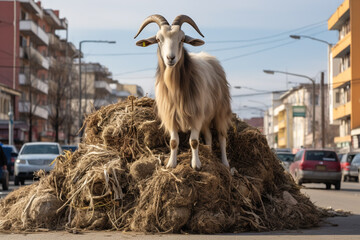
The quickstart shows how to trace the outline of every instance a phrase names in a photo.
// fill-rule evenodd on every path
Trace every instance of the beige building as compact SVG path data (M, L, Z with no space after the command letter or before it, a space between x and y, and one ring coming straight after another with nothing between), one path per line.
M270 147L275 148L284 148L291 149L295 152L302 147L312 147L313 143L312 139L312 84L303 84L294 88L293 88L279 96L279 95L276 96L274 106L266 111L264 123L264 134L266 134ZM319 93L319 85L316 85L315 116L315 147L321 147L320 117L321 113ZM328 96L327 91L324 91L325 95L325 128L327 133L325 146L330 148L334 146L332 139L335 136L337 128L333 126L330 126L329 120L328 101Z

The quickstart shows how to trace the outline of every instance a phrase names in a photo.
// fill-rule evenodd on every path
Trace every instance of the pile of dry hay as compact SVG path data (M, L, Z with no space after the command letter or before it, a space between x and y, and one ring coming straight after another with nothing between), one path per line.
M156 118L153 99L147 98L129 100L104 107L87 117L84 139L75 153L68 152L57 158L54 170L47 176L40 172L40 181L12 192L0 202L0 230L23 231L36 231L40 229L110 229L146 232L177 232L210 233L295 229L301 227L309 227L317 225L325 213L312 204L308 198L300 193L299 189L289 175L285 173L280 163L268 146L266 140L259 131L234 117L232 126L229 130L227 152L232 171L221 165L216 134L213 132L214 145L212 150L201 144L199 153L202 166L200 171L193 170L190 166L191 153L188 143L188 134L180 134L180 153L178 157L178 166L174 169L164 169L169 154L168 137L160 127L160 123Z

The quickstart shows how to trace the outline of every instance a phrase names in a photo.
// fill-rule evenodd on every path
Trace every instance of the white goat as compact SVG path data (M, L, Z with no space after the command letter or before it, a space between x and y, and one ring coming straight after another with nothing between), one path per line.
M229 165L226 154L226 141L227 131L231 121L232 112L230 105L230 101L229 86L223 69L216 58L203 52L199 53L188 53L183 46L183 42L195 46L203 45L205 42L199 39L194 39L184 34L181 27L184 22L189 24L202 36L203 36L196 24L191 18L185 15L180 15L175 18L171 26L163 16L159 15L152 15L145 19L135 37L135 39L148 24L153 22L157 23L160 29L155 36L138 41L136 45L145 47L158 42L158 66L156 76L155 98L157 106L158 114L164 127L170 134L170 145L171 149L170 158L167 164L167 168L176 167L177 163L177 155L179 140L178 131L184 131L192 130L189 141L192 151L192 155L191 166L195 169L201 169L201 164L198 154L199 138L200 130L204 135L206 144L211 146L212 142L212 138L209 126L213 123L218 132L221 151L222 163L229 168Z

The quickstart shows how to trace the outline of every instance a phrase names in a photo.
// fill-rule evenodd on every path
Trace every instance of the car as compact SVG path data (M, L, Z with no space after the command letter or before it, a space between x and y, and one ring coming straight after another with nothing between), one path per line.
M287 152L276 152L276 155L280 161L281 161L284 168L284 169L288 171L289 169L290 164L294 161L295 154L294 154Z
M338 159L340 159L341 160L343 155L345 154L342 153L338 153L337 156L338 154Z
M295 181L300 185L304 183L323 183L326 185L326 189L330 189L331 185L335 185L335 190L340 190L341 186L341 180L342 176L340 162L336 153L336 152L329 150L303 149L295 154L294 162L290 165L289 170Z
M26 179L34 179L34 172L42 169L46 172L49 172L54 166L53 162L56 157L60 155L62 151L61 147L58 143L50 142L33 142L31 143L25 143L22 147L15 162L15 166L14 169L15 175L14 179L15 185L19 185L20 182L22 186Z
M61 147L63 151L63 152L67 150L68 151L75 152L78 148L78 146L76 145L62 145Z
M351 172L351 164L354 158L357 153L353 152L348 152L350 153L343 154L341 160L342 178L344 182L346 181L353 180L358 181L358 175L356 170L356 173L353 169Z
M6 156L8 161L7 168L9 172L9 173L11 177L14 173L14 164L16 159L18 155L18 151L16 147L13 145L3 145L3 150Z
M354 178L358 181L359 181L360 173L360 153L357 153L354 157L351 163L349 168L350 172L350 176L357 176Z

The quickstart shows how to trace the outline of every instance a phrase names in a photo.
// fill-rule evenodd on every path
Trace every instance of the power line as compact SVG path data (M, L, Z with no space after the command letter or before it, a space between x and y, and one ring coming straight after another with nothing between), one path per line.
M314 26L318 25L322 25L326 23L328 21L326 20L322 20L322 21L315 23L303 26L303 27L298 28L286 31L272 35L267 36L263 37L250 39L234 40L230 40L212 41L207 41L207 43L228 43L241 42L245 42L256 41L265 39L272 38L285 34L286 34L304 29Z
M271 91L260 93L245 94L235 95L231 95L232 98L247 97L252 96L265 95L273 93L280 93L288 91L289 90L279 90L275 91Z
M142 72L147 71L154 70L154 68L147 68L143 69L137 70L125 72L116 74L113 74L113 76L117 76L124 75L132 73Z
M295 40L282 44L273 46L274 47L264 48L259 50L246 53L232 57L226 58L227 59L223 59L220 61L224 62L240 58L256 54L267 51L281 47L291 44L297 41Z

